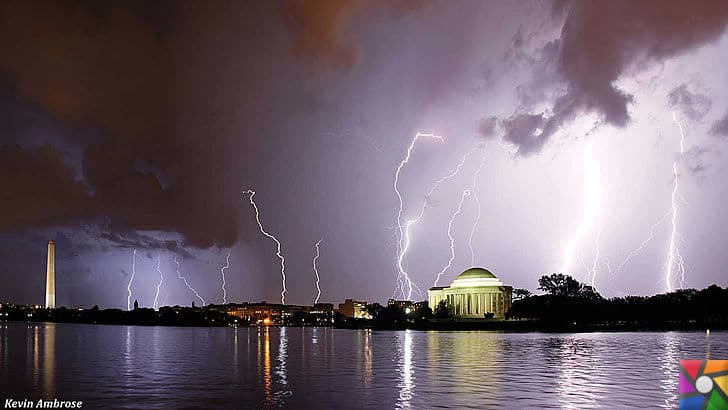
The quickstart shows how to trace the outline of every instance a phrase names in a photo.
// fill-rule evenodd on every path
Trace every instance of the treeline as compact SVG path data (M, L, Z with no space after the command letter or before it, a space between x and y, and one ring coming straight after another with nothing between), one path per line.
M610 298L604 298L591 287L563 274L553 274L539 278L539 289L546 293L542 295L530 295L525 291L513 292L521 297L514 301L507 317L513 319L525 319L536 320L548 323L593 324L599 323L614 324L633 324L645 327L700 328L728 328L728 288L712 285L702 290L690 289L681 289L673 292L651 296L630 296Z
M395 304L384 306L378 303L373 303L365 306L370 319L345 317L337 313L335 316L335 327L339 328L356 329L360 329L367 328L385 330L401 330L411 328L415 328L422 329L427 327L428 320L433 318L433 312L428 306L421 306L415 309L407 310Z
M199 326L226 326L236 323L238 319L221 312L209 309L174 306L170 307L161 307L158 312L150 308L140 308L128 311L119 309L100 309L96 306L90 309L77 309L62 307L54 310L17 305L3 305L2 313L8 313L3 318L7 320L23 320L39 322L43 321L65 323L108 324L141 325Z

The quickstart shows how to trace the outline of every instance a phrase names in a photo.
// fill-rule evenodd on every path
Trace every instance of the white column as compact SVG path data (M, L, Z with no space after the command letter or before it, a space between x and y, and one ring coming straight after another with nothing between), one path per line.
M46 287L45 304L46 308L55 308L55 266L54 247L54 243L51 239L48 243L47 256L47 266Z

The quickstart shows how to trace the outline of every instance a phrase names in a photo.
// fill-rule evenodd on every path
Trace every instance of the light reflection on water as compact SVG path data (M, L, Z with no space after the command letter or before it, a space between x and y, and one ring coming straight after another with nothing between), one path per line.
M678 359L685 358L728 358L728 332L714 332L708 337L703 332L548 334L534 333L512 334L485 332L441 332L349 330L322 328L204 328L144 327L9 323L0 325L0 390L6 398L60 398L85 401L84 408L165 408L174 407L222 408L237 407L429 408L436 407L467 408L501 407L516 408L550 407L555 408L674 408L676 404Z
M280 328L279 337L278 357L277 358L278 364L276 368L276 373L280 387L276 392L274 401L278 404L284 404L287 397L288 397L293 393L288 389L287 372L287 363L286 363L288 352L287 353L288 339L286 335L287 329L288 328Z
M414 372L412 362L412 331L406 330L407 331L397 333L398 343L398 357L399 355L398 365L399 381L398 386L399 392L397 404L396 408L411 408L410 402L415 385L414 382Z
M678 396L678 385L679 379L674 376L678 374L678 362L680 358L678 355L679 341L675 333L666 333L661 343L663 344L662 353L660 356L660 367L662 371L663 381L662 386L664 397L664 401L661 407L666 408L673 408Z
M54 397L56 393L55 388L55 377L56 373L55 368L55 362L56 358L55 353L55 346L56 340L55 338L56 324L50 323L45 326L43 337L44 338L43 349L43 367L42 371L43 377L43 392L46 397Z

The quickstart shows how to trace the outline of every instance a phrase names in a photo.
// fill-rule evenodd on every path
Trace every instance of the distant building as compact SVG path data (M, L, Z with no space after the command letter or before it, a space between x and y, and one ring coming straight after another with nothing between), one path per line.
M334 305L331 303L316 303L311 311L309 312L313 320L316 325L322 324L330 325L334 320Z
M397 306L404 311L407 311L407 309L413 310L413 302L408 300L401 300L389 299L387 305L390 306Z
M339 313L346 317L351 318L361 318L366 319L371 318L366 308L367 303L360 301L355 301L351 299L346 299L343 303L339 304Z
M232 304L228 308L226 305L225 309L228 315L234 316L253 323L280 324L283 316L283 309L285 305L277 304L269 304L264 301L259 303L254 303Z
M428 290L428 299L429 305L434 311L441 300L447 300L448 309L453 316L459 317L482 318L491 313L496 318L504 318L506 313L510 309L512 297L512 287L505 285L492 273L485 269L473 267L463 272L447 287L433 287Z
M405 312L408 313L414 312L428 307L428 301L423 301L415 302L407 300L401 300L389 299L387 305L390 306L397 306Z
M208 309L221 310L228 314L249 322L252 324L281 325L290 324L296 314L304 318L305 323L309 323L312 325L331 325L333 318L333 304L327 303L319 303L312 307L306 306L285 304L270 304L264 301L259 303L249 303L221 305L208 307Z
M47 258L46 290L45 297L45 308L55 309L55 264L54 245L54 241L50 240L48 243Z

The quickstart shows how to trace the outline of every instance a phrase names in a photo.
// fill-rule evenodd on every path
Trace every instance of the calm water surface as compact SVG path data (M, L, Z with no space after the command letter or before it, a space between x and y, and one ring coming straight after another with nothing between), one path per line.
M43 398L84 401L84 408L241 408L245 407L332 408L536 408L637 408L676 407L678 359L683 358L728 358L728 332L714 332L708 337L704 332L543 334L535 333L378 331L317 328L197 328L11 323L0 323L0 399Z

